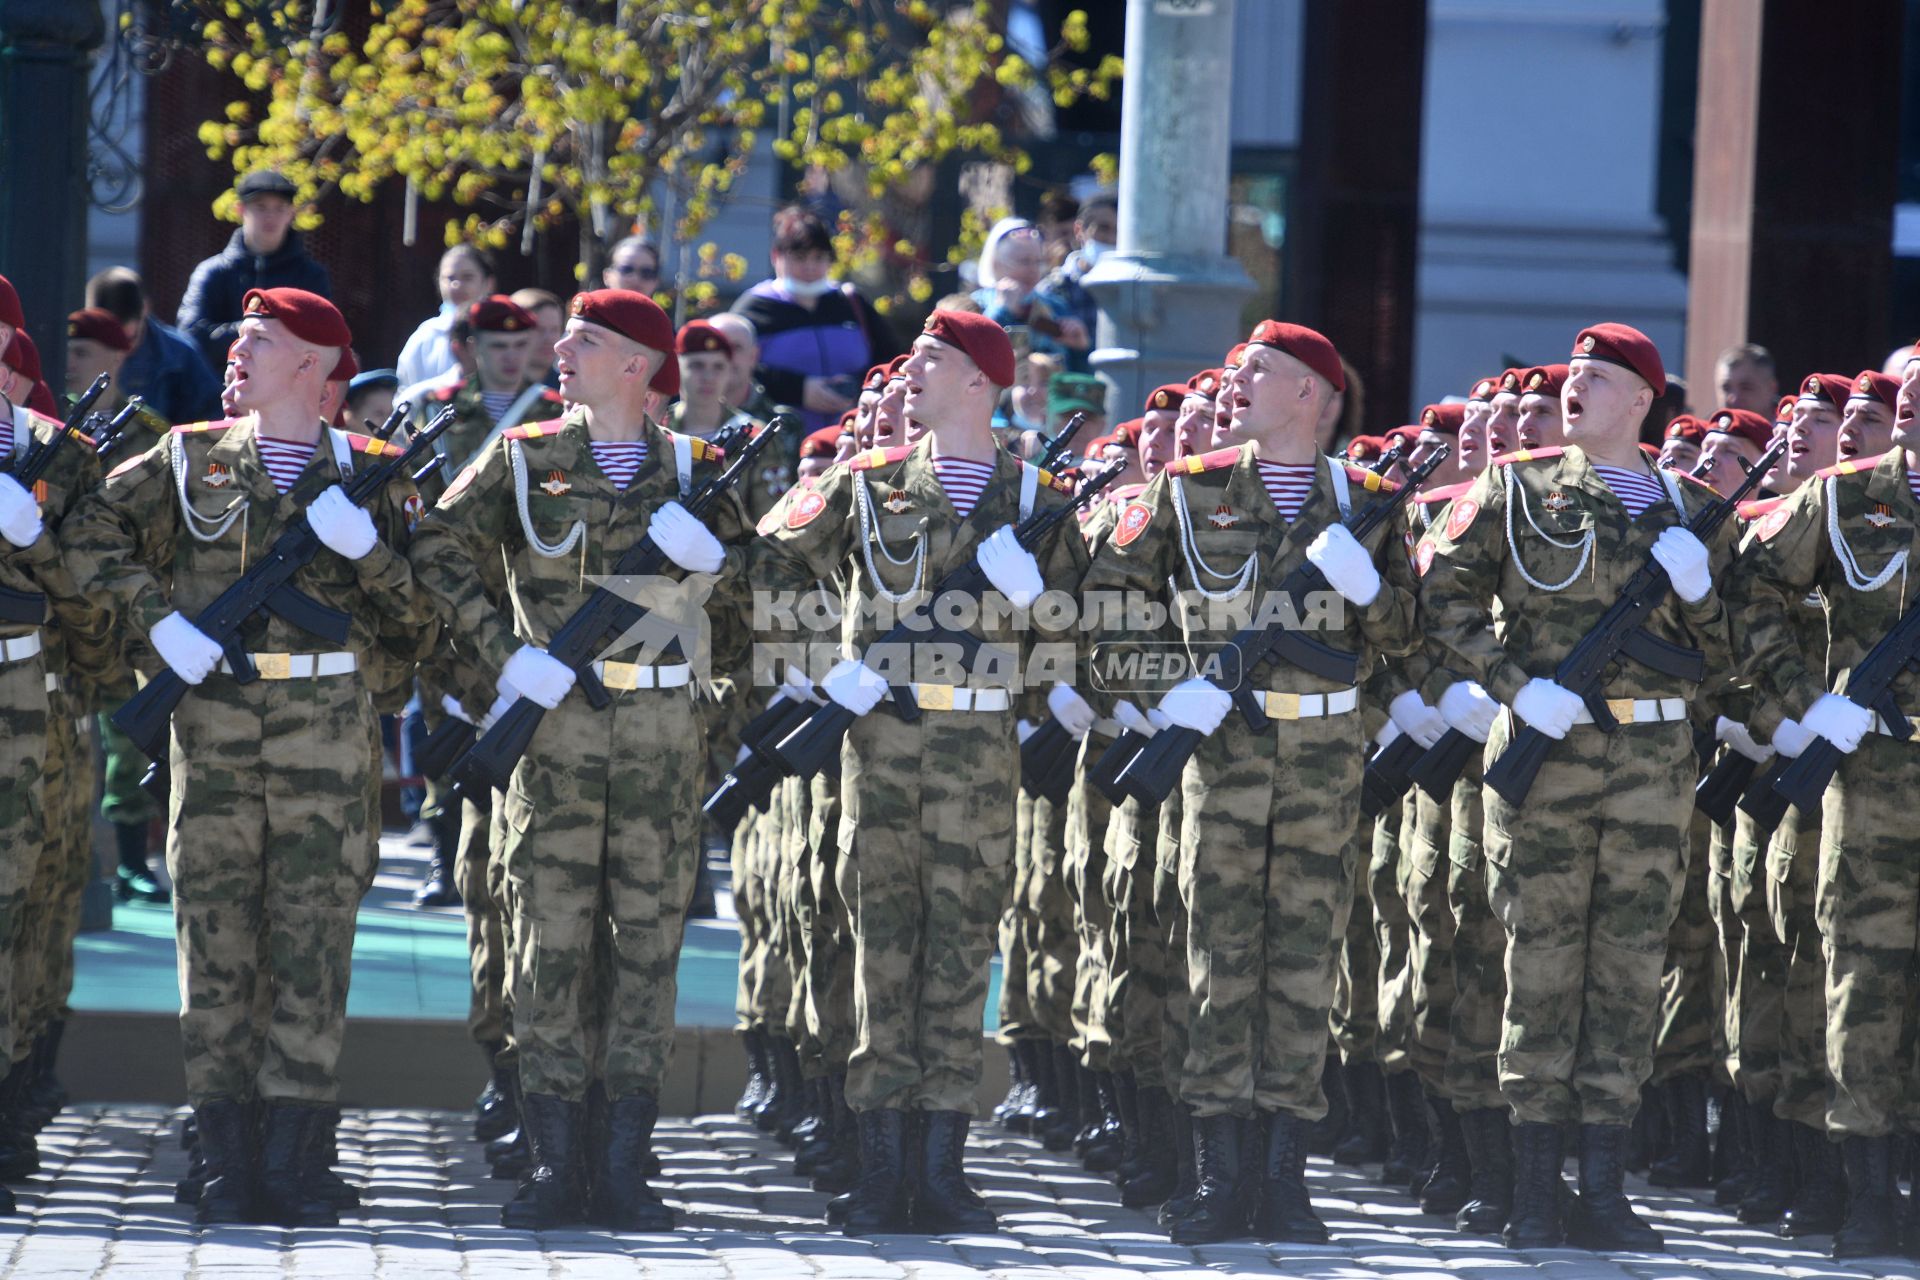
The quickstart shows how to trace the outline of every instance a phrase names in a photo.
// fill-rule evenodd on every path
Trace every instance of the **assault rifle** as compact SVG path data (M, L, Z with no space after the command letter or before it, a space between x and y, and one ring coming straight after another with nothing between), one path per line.
M1907 741L1913 736L1913 726L1892 694L1895 681L1909 668L1920 669L1920 602L1909 607L1891 629L1849 673L1844 697L1866 710L1876 713L1896 740ZM1788 761L1773 786L1774 792L1805 814L1817 813L1821 798L1832 779L1843 754L1830 740L1816 734L1801 754Z
M17 458L9 473L30 495L69 438L78 432L87 413L111 383L110 375L101 373L75 403L64 424L46 441L35 440L23 457ZM38 626L46 621L47 602L43 593L21 591L0 587L0 622L17 625Z

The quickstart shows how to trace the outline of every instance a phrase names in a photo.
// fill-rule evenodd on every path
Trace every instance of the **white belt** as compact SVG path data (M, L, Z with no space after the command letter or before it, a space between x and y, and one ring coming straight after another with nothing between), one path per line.
M1108 739L1116 739L1125 731L1123 726L1118 720L1109 718L1096 719L1092 727L1092 732Z
M625 691L645 689L667 689L685 687L691 682L691 664L655 666L611 660L593 662L593 668L603 687L612 690Z
M335 676L354 672L357 668L357 657L353 652L337 651L317 654L252 653L248 655L261 679L280 680ZM233 674L228 661L222 657L216 669L222 673Z
M48 672L45 676L45 692L50 693L57 692L61 686L61 678L57 673Z
M1347 688L1327 694L1299 694L1268 691L1262 694L1265 714L1273 720L1296 720L1329 717L1354 712L1358 705L1358 688Z
M1874 715L1873 731L1903 741L1913 741L1911 737L1902 738L1877 711Z
M1655 699L1606 699L1606 706L1621 725L1684 720L1688 718L1688 705L1685 699L1676 697ZM1573 724L1593 724L1591 712L1583 705L1573 720Z
M915 683L909 686L920 709L924 711L982 712L1005 711L1011 706L1010 692L1003 688L958 688L952 685Z
M0 641L0 662L10 663L23 660L42 652L42 635L37 631L27 635Z

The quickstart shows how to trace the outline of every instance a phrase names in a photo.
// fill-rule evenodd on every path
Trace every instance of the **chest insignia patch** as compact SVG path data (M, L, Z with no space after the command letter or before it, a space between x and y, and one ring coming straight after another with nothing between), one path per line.
M905 513L911 506L906 492L901 489L892 489L886 501L881 505L889 512L896 515Z
M561 470L552 470L548 473L548 477L538 488L551 496L558 497L570 492L572 486Z
M1557 514L1563 513L1572 509L1575 505L1572 499L1562 491L1552 491L1543 500L1542 506L1546 511Z
M1223 529L1229 529L1241 519L1227 504L1220 504L1209 518L1209 522L1216 528Z
M206 487L216 489L223 489L230 486L233 482L231 470L225 465L219 462L209 462L207 473L203 481Z

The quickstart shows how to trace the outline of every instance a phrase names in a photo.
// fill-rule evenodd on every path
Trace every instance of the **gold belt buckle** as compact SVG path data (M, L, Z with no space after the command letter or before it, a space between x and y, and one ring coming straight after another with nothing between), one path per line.
M915 693L916 701L922 710L939 711L953 711L955 706L955 686L943 684L938 685L926 684L917 686Z
M629 662L609 660L603 663L601 680L604 687L628 691L634 690L638 685L638 664Z
M1300 694L1269 691L1264 694L1265 711L1269 718L1280 720L1296 720L1300 718L1301 698Z
M1624 725L1630 725L1635 723L1635 699L1629 698L1607 699L1606 706L1617 721Z
M254 664L260 678L271 680L286 680L291 678L291 659L293 655L289 653L259 653L252 655Z

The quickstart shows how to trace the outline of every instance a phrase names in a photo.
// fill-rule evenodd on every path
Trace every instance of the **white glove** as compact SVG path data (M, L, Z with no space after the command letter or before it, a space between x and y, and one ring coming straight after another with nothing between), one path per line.
M1035 731L1035 727L1032 721L1023 718L1016 721L1016 732L1017 742L1022 745Z
M1563 739L1573 725L1584 704L1578 696L1548 678L1533 678L1519 691L1512 704L1515 714L1528 725L1555 739Z
M1217 729L1232 706L1231 697L1205 678L1190 677L1174 687L1164 695L1157 709L1168 722L1209 735Z
M1775 753L1774 747L1757 743L1744 723L1720 715L1716 722L1715 736L1718 740L1727 744L1738 753L1757 763L1765 761Z
M503 689L498 695L486 714L476 727L483 734L491 730L496 721L517 701L519 694L511 689Z
M1476 681L1460 680L1452 684L1442 696L1438 710L1449 726L1480 743L1487 742L1500 708L1498 703Z
M1407 690L1395 697L1388 706L1393 723L1425 749L1429 749L1437 743L1448 725L1440 712L1425 702L1422 696L1415 690Z
M1686 603L1695 603L1705 597L1711 588L1711 580L1708 550L1695 534L1684 528L1676 526L1663 530L1651 548L1652 556L1667 572L1677 595Z
M149 642L162 661L189 685L198 685L215 669L224 654L221 647L176 610L163 617L149 632Z
M1798 757L1812 741L1814 736L1803 727L1800 722L1786 717L1777 728L1772 739L1772 748L1781 755L1790 759Z
M441 700L443 710L450 716L472 725L472 719L466 712L461 702L450 694L443 693Z
M326 489L314 499L305 512L308 523L323 544L348 560L358 560L369 554L377 544L377 534L373 521L366 511L353 504L337 484Z
M725 561L724 549L716 537L695 517L676 501L669 501L656 510L646 532L657 547L677 565L688 572L709 574L717 572Z
M1362 608L1371 605L1379 593L1381 582L1371 556L1343 526L1333 525L1322 531L1307 548L1306 556L1322 573L1333 588L1348 601Z
M524 696L550 711L557 707L576 682L576 673L565 664L551 657L544 649L531 645L524 645L509 658L496 682L500 694Z
M818 687L802 669L793 663L789 663L782 683L775 697L797 702L810 702L817 705L825 705Z
M995 589L1018 608L1028 608L1044 592L1045 587L1038 565L1031 553L1018 544L1012 526L1002 526L981 543L976 552L976 561Z
M33 496L10 475L0 474L0 533L15 547L24 548L32 545L42 533L43 523L39 507Z
M1808 732L1825 738L1844 753L1853 753L1873 726L1873 713L1840 694L1826 693L1819 698L1800 719L1801 726Z
M1090 704L1070 685L1057 682L1049 692L1047 701L1049 710L1055 719L1077 740L1084 738L1094 725L1098 718Z
M743 743L738 749L733 764L733 768L737 768L748 760L752 755L752 749Z
M1375 735L1371 745L1374 752L1382 750L1404 734L1390 717Z
M842 659L827 675L819 686L828 698L859 716L867 714L881 699L887 688L886 682L862 662L851 659Z
M1120 723L1124 729L1150 737L1158 731L1159 726L1155 724L1147 713L1143 713L1138 706L1129 701L1123 700L1116 702L1114 709L1114 719Z

